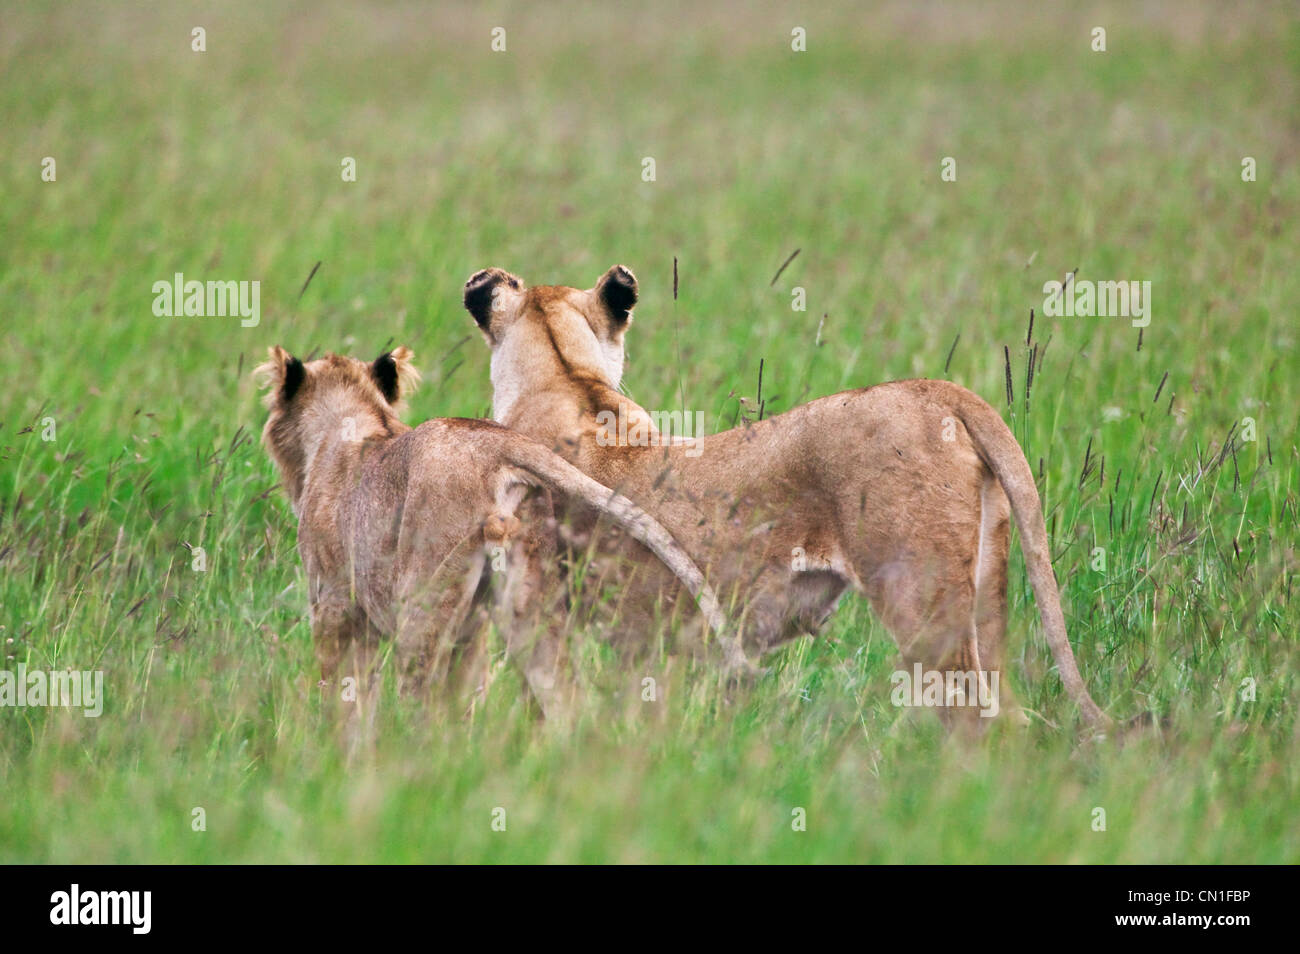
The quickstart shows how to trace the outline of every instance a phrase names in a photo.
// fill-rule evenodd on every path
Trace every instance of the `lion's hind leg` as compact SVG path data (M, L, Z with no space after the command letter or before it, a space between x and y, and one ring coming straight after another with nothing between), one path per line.
M990 694L993 687L980 676L983 666L974 618L975 583L964 560L948 565L935 556L917 565L897 562L880 568L868 581L865 588L873 608L894 639L902 657L909 692L904 694L909 706L919 699L921 705L934 708L942 723L950 730L960 728L975 734L984 729L990 717L982 713L996 713L996 697Z
M464 634L465 626L481 581L485 560L480 533L476 530L465 537L442 559L432 574L403 580L395 643L395 654L398 667L400 694L408 698L422 697L431 683L442 683L446 678L454 650Z
M1005 641L1008 615L1007 590L1010 537L1009 502L993 475L988 473L982 485L980 534L975 567L974 627L977 636L976 653L987 682L994 683L1002 714L1013 724L1024 725L1029 721L1016 699L1006 676L1005 662L1006 652Z

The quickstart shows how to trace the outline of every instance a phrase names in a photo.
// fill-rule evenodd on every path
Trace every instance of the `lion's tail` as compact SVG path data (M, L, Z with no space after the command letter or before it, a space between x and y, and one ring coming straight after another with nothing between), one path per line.
M1111 721L1092 699L1080 674L1069 642L1056 579L1052 568L1048 540L1040 499L1030 467L1016 439L999 414L984 401L972 395L956 408L981 457L1000 483L1009 500L1018 527L1029 578L1038 604L1046 635L1065 688L1090 725L1105 725Z
M725 618L714 592L693 560L658 521L630 500L596 481L541 445L530 442L511 442L503 455L510 464L529 473L546 486L579 500L608 515L641 543L648 547L685 586L695 600L711 629L721 638L725 627Z

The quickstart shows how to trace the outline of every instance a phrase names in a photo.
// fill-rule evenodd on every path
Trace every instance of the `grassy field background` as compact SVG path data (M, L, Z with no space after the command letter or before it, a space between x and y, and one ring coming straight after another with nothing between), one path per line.
M1297 571L1300 380L1300 15L1287 4L926 5L510 5L506 4L25 4L0 14L0 321L0 667L103 669L107 696L102 718L52 709L0 709L0 862L625 861L1298 862ZM574 632L586 696L576 729L563 734L532 719L499 652L488 701L468 720L452 704L384 705L377 750L349 766L321 716L292 516L257 439L264 416L249 372L270 344L375 355L389 342L411 345L426 376L407 419L489 412L488 357L459 301L466 276L497 264L533 282L589 286L614 261L636 270L643 293L629 345L628 391L647 408L700 410L721 430L755 392L761 358L768 414L837 390L906 376L949 376L1002 408L1040 478L1072 642L1094 697L1115 716L1156 712L1169 728L1124 746L1080 744L1016 553L1011 586L1010 677L1035 721L972 746L945 740L934 717L890 705L894 647L863 601L849 597L824 637L789 644L755 687L729 692L709 667L654 655L633 672L611 662L596 632ZM1045 318L1041 285L1077 267L1079 278L1150 280L1153 318L1141 334L1123 318ZM152 284L179 271L188 278L261 281L261 320L154 317ZM1029 309L1036 308L1034 386L1026 396ZM643 677L660 681L658 702L640 701ZM208 569L193 571L189 545L205 548ZM940 181L942 158L957 159L957 181ZM1094 26L1107 28L1107 52L1090 49ZM342 182L341 159L356 158L357 182ZM795 26L807 29L807 52L790 50ZM191 29L206 29L206 53L191 51ZM807 312L790 308L795 285L807 290ZM1257 182L1241 181L1245 156L1257 160ZM45 156L57 159L57 181L40 179Z

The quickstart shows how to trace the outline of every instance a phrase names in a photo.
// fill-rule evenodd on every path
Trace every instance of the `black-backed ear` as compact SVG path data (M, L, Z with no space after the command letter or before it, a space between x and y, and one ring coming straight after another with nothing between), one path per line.
M402 346L385 353L374 360L370 366L370 374L389 405L396 405L414 386L418 379L418 374L410 363L413 353L408 347Z
M494 297L506 291L517 293L523 290L523 283L518 277L498 268L488 268L477 272L469 278L464 288L463 303L482 331L488 332L494 305Z
M386 352L375 359L371 366L371 374L383 395L390 405L397 402L399 396L399 391L397 367L390 351Z
M305 368L301 360L293 356L279 345L268 348L269 360L256 368L253 372L263 386L271 389L267 401L279 400L289 402L299 390L305 378Z
M615 321L622 323L629 319L629 313L638 301L638 286L634 274L625 266L615 265L607 271L597 284L596 293Z
M298 391L305 378L305 369L301 360L296 357L290 355L285 366L284 382L281 388L281 397L286 401L291 400Z

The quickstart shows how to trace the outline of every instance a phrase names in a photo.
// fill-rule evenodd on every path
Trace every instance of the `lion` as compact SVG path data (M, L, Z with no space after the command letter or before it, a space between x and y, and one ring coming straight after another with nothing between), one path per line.
M708 626L721 634L725 622L714 594L698 568L657 521L536 442L490 421L449 418L430 420L413 429L400 421L397 412L418 378L407 347L386 352L370 363L334 354L303 362L277 345L257 371L269 388L263 443L277 466L298 522L298 547L307 577L312 634L323 685L333 683L346 656L351 652L351 671L370 684L377 637L392 636L403 694L416 694L465 636L472 610L485 599L489 560L505 565L505 579L496 594L510 655L520 659L527 685L545 715L553 706L556 658L554 640L531 647L522 644L525 614L543 615L537 595L556 544L547 495L527 496L534 487L607 516L653 553L695 599Z
M760 653L802 633L817 633L848 589L866 595L910 669L1001 675L1007 614L1009 516L1014 515L1045 632L1065 689L1088 724L1102 727L1111 721L1090 697L1071 651L1034 477L1016 440L998 413L977 395L949 381L901 380L824 397L776 416L716 434L688 438L660 432L649 412L621 393L625 338L638 295L637 279L625 266L614 266L590 289L527 285L516 276L495 267L472 274L464 289L464 303L490 347L494 420L554 448L592 478L628 496L656 517L695 560L720 595L738 605L742 644ZM973 710L970 699L939 712L946 724L966 723ZM1001 710L1027 721L1003 682ZM593 517L577 503L565 510L578 529Z

